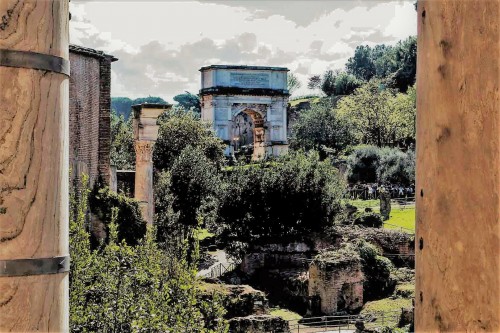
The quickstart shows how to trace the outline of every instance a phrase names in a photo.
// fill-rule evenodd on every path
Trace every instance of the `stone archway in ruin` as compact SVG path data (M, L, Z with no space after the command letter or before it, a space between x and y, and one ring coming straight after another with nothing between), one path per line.
M256 160L265 156L266 138L266 130L264 125L265 115L263 113L251 108L244 108L244 109L234 114L232 121L232 126L231 130L232 140L231 145L234 152L240 152L242 148L251 148L252 152L252 159Z

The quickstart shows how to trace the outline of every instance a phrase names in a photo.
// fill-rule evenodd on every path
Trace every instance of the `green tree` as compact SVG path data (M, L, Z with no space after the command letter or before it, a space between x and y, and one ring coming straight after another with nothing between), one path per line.
M198 96L186 91L185 93L177 95L173 97L173 100L178 103L177 105L182 108L188 111L192 111L197 114L201 114L201 107L200 100Z
M129 120L131 112L131 107L134 105L144 103L160 103L165 105L166 101L160 97L149 96L147 97L143 97L132 100L127 97L111 97L111 109L115 111L118 116L123 115L125 120Z
M319 75L313 75L315 76L311 76L308 81L308 86L307 84L308 89L312 89L312 90L320 88L321 84L321 76Z
M409 133L414 133L414 122L407 123L416 110L411 105L411 96L398 95L394 89L385 87L381 81L374 79L355 90L354 94L346 97L340 100L337 106L338 113L354 124L354 133L358 141L367 144L373 144L378 146L395 145L407 138Z
M125 240L128 244L135 245L143 238L146 232L146 223L142 217L138 202L135 200L124 195L113 192L107 186L103 186L99 181L94 187L89 198L89 205L92 212L98 219L108 236L106 242L109 238L109 226L113 219L117 226L119 240ZM99 240L93 239L93 245L97 245Z
M216 165L210 160L205 155L201 149L188 146L182 151L180 155L175 161L170 171L171 179L170 190L173 195L172 207L174 212L178 213L178 222L181 227L184 227L184 234L188 233L198 226L209 213L214 206L215 198L219 192L220 182Z
M376 74L376 70L374 62L372 56L372 49L368 46L361 45L356 47L355 52L353 57L349 58L346 67L347 73L351 74L364 81L368 81Z
M379 148L374 146L361 146L354 149L354 151L347 157L347 174L349 182L354 183L358 182L367 183L373 183L377 182L377 170L379 166L380 156Z
M110 156L111 164L116 166L117 169L130 170L135 168L135 158L134 141L132 123L132 118L126 121L123 114L118 116L114 110L112 110L111 117L111 139Z
M159 170L165 170L170 169L183 150L188 146L200 149L208 159L212 161L219 168L224 164L224 146L221 140L215 134L210 124L202 121L192 112L186 112L182 110L173 110L166 113L159 122L160 123L158 136L153 153L153 157L155 168Z
M395 47L396 60L397 64L397 69L393 75L394 86L402 92L406 92L409 87L415 84L416 78L416 71L417 49L417 40L416 36L409 36L406 40L398 42L398 43Z
M409 185L415 182L415 155L413 149L406 152L393 148L383 147L385 148L380 149L379 158L377 165L377 178L379 183L388 183Z
M290 139L290 147L295 150L309 150L313 149L319 151L322 158L326 158L326 152L330 151L335 155L342 153L348 146L354 144L354 139L351 133L351 128L350 124L338 115L336 111L329 102L322 102L313 105L310 109L301 113L292 128L292 135Z
M403 151L397 148L384 147L380 148L373 146L359 146L347 157L347 174L348 180L352 183L358 182L369 183L387 183L409 185L415 182L415 154L413 150Z
M335 72L331 70L327 70L323 75L321 85L321 89L325 95L330 96L334 95L335 93L335 82L336 74Z
M335 95L340 96L349 95L353 93L357 88L361 86L362 82L353 75L349 74L346 72L338 72L335 78L335 89L334 91Z
M287 77L287 88L290 94L293 94L296 90L301 88L302 84L296 75L292 73L289 73Z

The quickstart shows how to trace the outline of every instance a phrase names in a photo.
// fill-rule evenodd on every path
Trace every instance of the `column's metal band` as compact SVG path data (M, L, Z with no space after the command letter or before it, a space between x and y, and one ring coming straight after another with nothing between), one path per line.
M62 273L70 270L70 260L69 256L60 256L62 257L44 258L20 259L0 260L0 276L23 276L42 275Z
M24 51L10 50L0 49L0 66L23 68L42 70L63 74L69 76L70 74L70 62L63 58L46 54Z

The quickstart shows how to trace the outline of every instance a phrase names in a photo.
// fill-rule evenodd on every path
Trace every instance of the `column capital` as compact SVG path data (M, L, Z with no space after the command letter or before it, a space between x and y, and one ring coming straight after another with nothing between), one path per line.
M136 141L135 143L136 161L141 162L152 162L152 154L154 146L155 141Z

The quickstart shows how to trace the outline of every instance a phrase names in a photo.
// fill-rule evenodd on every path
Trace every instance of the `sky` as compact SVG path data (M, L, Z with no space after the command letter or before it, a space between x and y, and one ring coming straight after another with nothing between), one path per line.
M309 76L321 74L328 69L342 69L358 45L394 44L412 35L416 35L417 25L414 0L329 0L325 1L305 0L300 1L276 0L119 1L71 0L70 43L104 51L118 58L112 65L112 97L132 97L159 96L170 102L175 95L188 91L195 94L200 90L200 67L215 64L278 66L286 67L298 77L303 86L293 94L297 96L314 93L306 87Z

